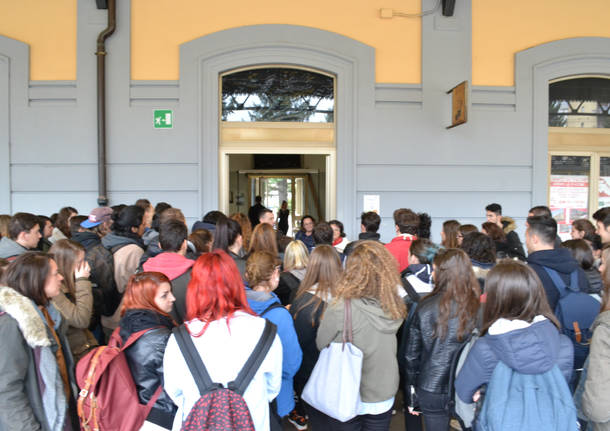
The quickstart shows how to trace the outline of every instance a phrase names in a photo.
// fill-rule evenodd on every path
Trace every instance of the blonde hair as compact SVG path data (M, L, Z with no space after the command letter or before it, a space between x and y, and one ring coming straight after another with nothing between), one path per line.
M306 302L299 307L294 314L295 320L299 312L311 304L315 304L311 313L311 320L312 328L315 324L315 317L319 308L322 307L321 319L325 309L327 299L335 296L336 285L341 275L342 269L341 263L338 252L332 246L324 244L316 246L312 252L310 261L305 275L296 293L295 300L303 296L315 285L315 294Z
M0 214L0 238L3 237L9 237L9 233L8 228L11 220L11 216L9 215L4 214Z
M296 269L303 269L307 267L309 262L309 254L307 248L303 242L299 240L292 240L286 247L284 254L284 258L283 263L284 271L290 271Z
M256 251L249 256L247 260L244 276L249 285L252 289L257 286L262 285L266 285L271 278L275 269L279 264L278 257L266 251Z
M398 288L401 283L395 259L382 244L376 241L362 241L354 249L348 258L345 270L338 283L335 300L357 298L369 298L378 300L384 312L393 319L405 318L406 308L404 303L398 294Z

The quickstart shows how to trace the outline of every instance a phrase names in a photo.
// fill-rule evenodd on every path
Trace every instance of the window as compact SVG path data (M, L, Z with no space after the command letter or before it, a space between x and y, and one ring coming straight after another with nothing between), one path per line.
M576 78L557 81L550 84L549 89L549 127L597 128L610 128L610 79L598 77L588 77L584 78Z
M308 70L277 67L250 69L223 75L221 80L222 92L222 111L221 120L227 122L289 122L334 123L334 78L328 75L313 72Z

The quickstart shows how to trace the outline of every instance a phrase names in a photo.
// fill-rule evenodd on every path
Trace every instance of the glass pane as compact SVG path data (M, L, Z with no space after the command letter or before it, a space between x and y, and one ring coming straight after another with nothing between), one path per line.
M575 78L551 83L549 87L549 127L603 128L610 128L610 117L609 113L610 103L610 80L603 78Z
M600 176L599 180L598 201L598 208L610 206L610 157L600 157Z
M247 122L261 121L278 122L307 122L330 123L334 122L334 79L329 76L304 70L283 68L251 69L222 76L222 121Z
M551 156L551 163L550 192L550 200L549 205L554 217L557 221L558 225L558 233L562 240L570 239L571 224L575 220L588 217L589 186L590 168L590 156Z

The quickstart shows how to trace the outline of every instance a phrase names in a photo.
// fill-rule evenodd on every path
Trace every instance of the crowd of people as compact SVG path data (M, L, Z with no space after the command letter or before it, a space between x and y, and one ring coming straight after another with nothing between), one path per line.
M485 207L486 222L479 226L446 220L440 228L441 244L431 241L432 218L403 207L392 213L396 236L384 245L378 232L382 218L374 211L361 214L359 238L348 240L341 220L319 221L306 214L293 238L287 236L290 210L283 204L277 219L258 197L247 214L210 211L189 229L182 211L164 202L154 205L142 198L133 205L94 208L87 216L68 206L49 217L21 212L0 217L0 430L78 430L85 420L82 405L89 392L78 385L77 375L105 345L125 345L124 354L140 405L150 406L138 427L142 430L179 430L211 418L221 398L208 399L210 388L228 390L246 404L247 424L257 431L280 430L288 424L299 430L389 430L393 415L404 412L406 430L446 431L452 426L480 429L610 429L610 207L599 209L591 218L574 221L570 240L562 242L549 208L537 205L527 215L524 244L516 231L516 224L496 202ZM348 328L351 342L362 355L356 415L346 420L307 402L303 395L325 349L336 342L345 344ZM230 420L237 401L231 396L223 401L222 420ZM477 418L467 421L455 408L457 403L467 405ZM540 390L534 393L514 385L535 380ZM331 385L316 390L335 391Z

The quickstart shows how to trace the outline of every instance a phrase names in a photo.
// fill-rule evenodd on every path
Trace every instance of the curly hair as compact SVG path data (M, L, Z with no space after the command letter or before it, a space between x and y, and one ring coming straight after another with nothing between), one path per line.
M481 263L490 263L492 264L496 262L496 249L494 241L488 236L480 232L472 232L472 233L465 235L460 248L465 251L471 259Z
M439 312L435 336L439 338L444 338L448 330L448 323L451 318L457 317L459 322L457 334L458 340L462 340L465 335L474 327L476 316L479 308L480 286L473 271L469 257L463 250L453 248L440 251L434 258L434 271L435 287L429 296L440 295Z
M398 287L401 283L395 260L386 248L380 243L376 241L362 241L354 249L347 260L346 267L338 283L336 293L336 301L345 299L358 298L372 298L378 300L384 312L393 319L405 318L406 308L404 303L398 294Z

